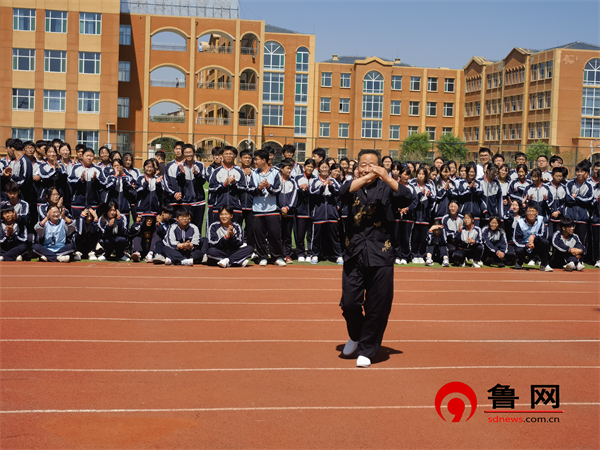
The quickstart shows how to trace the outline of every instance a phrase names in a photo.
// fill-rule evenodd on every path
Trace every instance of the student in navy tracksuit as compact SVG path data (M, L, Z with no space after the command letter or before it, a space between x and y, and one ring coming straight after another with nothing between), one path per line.
M575 231L585 248L587 241L587 230L592 204L594 200L593 193L593 186L587 180L589 175L590 167L589 161L585 160L576 165L576 177L567 183L565 188L566 192L566 204L564 212L564 216L569 217L575 222Z
M213 171L222 166L224 148L219 146L220 147L214 147L211 152L212 152L213 163L212 163L206 167L206 179L210 181ZM213 211L215 198L215 193L209 190L208 195L206 206L208 212ZM217 219L214 213L210 213L212 214L207 214L206 227L206 231L208 228L212 222L212 221Z
M38 205L46 200L46 192L50 187L58 189L61 198L62 197L66 207L70 207L70 192L68 184L68 174L63 169L57 158L58 156L56 151L53 147L49 147L47 153L47 161L39 163L39 174L41 179L39 183L40 187L38 191Z
M33 244L33 251L40 256L40 261L51 262L63 262L67 263L71 260L69 255L75 251L75 245L69 242L69 237L73 232L75 227L72 221L66 215L65 208L61 213L58 207L53 206L49 208L47 215L36 224L35 229L38 235L39 243Z
M112 253L114 252L117 260L125 261L129 261L129 257L125 255L125 250L127 246L129 237L127 217L121 214L116 203L112 201L106 205L106 211L100 218L98 222L98 226L100 230L100 242L106 253L98 258L99 261L104 261L111 258Z
M459 246L454 253L452 258L455 263L464 266L465 264L465 260L471 260L473 268L481 268L480 262L483 252L483 246L481 229L475 225L475 220L473 212L466 212L463 218L463 227L460 231L458 244Z
M412 212L417 207L418 198L414 192L412 184L410 181L412 173L409 164L403 164L400 170L398 183L410 190L413 195L411 204L400 209L394 211L396 222L395 231L393 235L395 242L394 247L396 256L395 261L396 264L406 265L410 259L411 253L411 236L414 224L414 220Z
M414 222L411 237L412 264L425 264L426 240L431 215L431 211L435 199L435 195L431 189L428 178L429 173L427 169L423 167L419 167L416 172L416 177L412 184L412 188L417 201L409 207Z
M508 243L505 231L500 227L501 221L500 216L492 216L489 220L489 224L482 229L482 237L484 245L483 261L488 265L496 264L500 268L505 267L508 250Z
M526 164L519 164L515 172L516 176L511 182L508 190L510 199L518 200L525 208L525 192L531 184L531 181L527 178L528 170ZM523 214L524 210L519 213Z
M549 236L554 236L555 232L561 229L560 225L561 219L564 215L564 211L566 204L566 192L563 180L568 175L568 169L563 167L555 167L552 171L553 180L547 185L553 197L550 216L548 224L549 228Z
M17 222L17 215L13 206L7 205L1 207L0 235L0 261L12 261L21 260L22 256L28 249L27 240L27 230L25 226L21 225Z
M450 200L448 207L448 213L442 219L442 224L446 234L447 249L449 258L451 258L456 250L459 246L460 236L463 226L463 216L459 212L459 206L456 200Z
M446 232L440 219L435 219L432 226L428 231L427 237L426 258L426 266L434 266L433 256L437 253L441 259L443 267L449 267L449 258L447 248L447 243Z
M134 179L129 175L125 173L124 168L120 159L114 159L112 162L112 169L111 174L106 177L105 182L105 189L107 193L107 203L112 201L117 204L117 208L121 214L125 215L128 219L132 203L135 202L136 192L134 186Z
M147 263L161 264L165 264L165 258L162 253L165 237L170 226L177 223L173 216L174 216L173 206L166 204L160 207L159 213L156 217L155 226L155 232L152 238L150 246L150 252L146 255L145 259Z
M233 222L233 207L225 205L220 208L219 215L219 222L213 222L209 228L208 237L208 248L207 253L209 261L215 261L217 265L224 268L233 266L241 267L245 267L254 251L253 247L246 244L244 233L240 224Z
M7 154L11 161L3 168L2 177L2 186L5 187L10 181L14 181L18 185L21 192L21 197L25 199L29 198L29 194L34 190L33 183L33 167L31 161L24 155L24 143L19 139L12 139L10 143L7 143Z
M547 228L545 225L543 216L538 215L537 207L533 204L527 206L525 216L518 219L515 226L514 239L516 258L515 269L522 269L523 264L527 258L533 260L536 256L541 260L540 270L550 272L554 270L548 265L549 259L549 242L547 238Z
M195 161L195 152L194 147L190 144L183 145L183 153L184 159L181 164L178 164L178 169L176 175L175 201L171 203L174 208L178 206L183 206L190 210L192 217L192 223L201 229L204 219L206 204L204 186L206 179L206 170L204 164L199 161ZM172 173L172 167L169 173Z
M591 183L593 187L593 197L591 219L591 229L592 235L590 240L592 244L592 260L595 264L595 267L600 268L600 182L591 179Z
M152 252L152 241L156 231L156 217L152 216L138 216L137 220L132 224L129 230L129 238L131 242L132 251L131 258L133 262L140 262L143 256L145 256L146 260L152 260L152 256L149 257L149 253Z
M201 263L203 258L206 253L206 239L201 238L201 233L197 226L191 223L191 213L184 207L180 207L176 209L175 214L177 223L170 225L163 242L164 244L161 254L165 257L165 265L173 265L193 266L196 263Z
M235 159L238 153L236 148L231 146L225 146L223 149L223 164L219 167L215 168L211 175L209 183L209 190L213 196L214 201L213 204L211 224L219 220L214 218L219 214L219 210L221 206L231 206L234 211L234 222L241 224L243 219L242 212L241 197L246 188L245 184L246 180L245 173L240 167L235 165Z
M253 196L246 187L240 194L240 201L242 212L242 217L244 228L245 237L248 245L255 247L253 228L253 216L252 212L253 200ZM241 168L244 173L244 186L247 186L251 184L253 155L251 150L247 149L240 152L240 158Z
M483 196L483 201L486 206L484 217L480 223L480 228L484 228L489 223L489 219L494 216L503 217L503 211L504 207L503 203L502 188L499 182L496 178L497 172L496 166L492 163L488 163L485 168L485 174L482 180L480 180Z
M33 231L29 229L30 219L30 208L28 203L21 198L21 191L19 186L16 182L12 181L5 185L5 194L8 199L0 203L1 206L12 206L17 215L17 221L24 227L28 228L31 233Z
M293 168L292 166L291 177L292 179L296 179L304 174L303 166L295 161L295 155L296 149L294 145L289 144L285 144L282 148L282 155L283 159L288 159L292 160Z
M75 236L75 244L77 251L84 255L86 255L90 261L94 261L98 260L95 251L100 239L100 230L98 224L99 220L96 211L92 208L85 208L75 222L76 233Z
M163 195L163 176L156 177L156 168L152 160L149 159L144 162L144 175L139 178L135 183L136 189L136 199L137 197L136 209L138 216L156 216L158 213L161 206L161 199Z
M89 207L97 209L100 204L100 192L102 187L101 180L102 174L100 168L93 164L94 152L92 149L86 148L83 154L83 162L78 164L74 167L68 180L71 188L72 196L73 194L71 205L73 218L77 219L84 208Z
M281 215L281 223L282 229L281 233L283 254L287 265L293 263L292 254L292 235L295 219L298 196L298 188L291 174L294 167L294 161L290 159L284 159L280 164L280 174L282 182L281 186L281 190L278 196L278 204Z
M296 216L296 223L294 231L298 262L310 262L312 256L310 245L312 238L312 227L311 212L314 201L309 189L309 184L314 177L315 161L312 159L306 159L304 167L304 174L295 179L297 187L298 198ZM305 239L308 243L308 249L305 243Z
M457 199L461 207L460 213L464 215L468 212L473 213L475 226L479 226L480 219L487 208L483 200L483 192L480 181L476 180L475 178L477 170L474 163L469 163L466 168L466 178L461 180L458 185L457 192Z
M557 231L552 238L552 244L554 248L551 263L552 268L563 268L569 272L575 270L582 271L585 267L583 260L585 250L578 236L574 234L575 224L571 218L563 217L561 220L561 231Z
M526 199L527 205L535 205L539 213L544 219L547 227L552 210L552 205L554 200L550 186L542 182L542 172L538 169L533 169L530 174L531 184L524 192Z
M339 241L338 226L339 217L337 207L337 198L339 194L340 184L334 179L329 176L330 168L326 161L322 161L319 167L319 176L312 179L309 185L309 191L314 197L315 203L312 209L311 215L313 232L311 246L312 257L311 262L316 265L320 259L325 260L323 251L322 253L323 244L328 241L331 245L332 252L338 264L343 264L341 248Z
M160 199L162 203L169 204L176 207L182 196L181 190L177 182L177 175L180 171L180 166L184 163L183 148L185 144L183 141L176 141L173 148L174 160L167 163L164 169L163 178L161 178L163 186L162 192L164 198ZM158 172L156 176L160 176Z
M448 212L448 203L456 197L456 185L450 178L450 168L448 164L442 164L440 171L440 175L435 183L435 207L434 218L441 220Z

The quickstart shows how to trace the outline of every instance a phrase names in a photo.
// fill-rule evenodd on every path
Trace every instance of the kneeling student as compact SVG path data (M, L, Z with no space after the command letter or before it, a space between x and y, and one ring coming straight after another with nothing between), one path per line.
M536 255L541 259L540 271L552 272L554 270L548 265L549 259L549 243L547 237L547 228L545 224L543 216L539 215L536 206L532 204L527 206L525 217L519 218L515 225L514 239L516 258L516 262L514 268L520 270L526 258L532 260Z
M428 231L427 237L426 256L425 266L433 266L434 264L433 258L436 252L436 248L442 262L443 267L449 267L449 259L447 245L446 233L443 227L441 220L436 219Z
M481 230L478 226L475 225L475 218L473 213L469 212L464 214L463 223L464 227L460 230L458 248L453 255L453 260L460 265L464 266L466 260L472 263L472 268L480 268L481 266L480 260L483 253L482 235Z
M584 248L578 236L574 234L575 224L572 218L562 217L560 224L561 231L556 231L552 239L552 243L554 250L551 266L555 268L559 268L564 267L565 271L572 272L574 269L581 271L585 268L582 259L584 252Z
M25 226L21 225L16 221L18 217L13 206L9 205L2 207L1 213L0 230L0 261L22 261L22 255L27 251L27 231Z
M75 230L75 226L72 220L66 216L66 210L63 209L62 214L57 206L52 206L48 209L46 217L36 224L35 227L40 243L33 244L33 251L40 256L40 261L62 262L67 263L70 261L70 254L75 252L75 245L68 242L68 238Z
M98 261L104 261L110 258L114 251L117 260L124 261L130 261L129 257L124 253L128 243L128 229L127 216L119 212L118 206L114 201L110 201L107 205L108 210L100 217L98 225L100 230L100 237L101 244L105 251L105 254L98 257Z
M178 207L175 213L177 223L170 225L163 242L164 246L161 252L165 259L165 264L169 265L173 264L177 265L192 266L196 263L200 263L205 255L203 248L205 240L201 238L200 232L197 226L191 223L192 214L186 207Z
M216 260L218 265L224 268L234 266L245 267L254 251L253 247L246 244L244 234L240 224L232 221L234 214L234 210L231 206L226 205L219 207L219 222L212 223L208 231L208 242L209 246L207 253L209 260Z
M98 225L98 218L95 210L91 207L83 210L78 218L75 222L76 228L75 243L77 251L87 256L90 261L98 261L95 251L100 238L100 231Z

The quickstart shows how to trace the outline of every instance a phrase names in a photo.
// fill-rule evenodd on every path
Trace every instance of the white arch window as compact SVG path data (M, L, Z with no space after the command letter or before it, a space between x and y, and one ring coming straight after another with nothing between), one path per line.
M600 86L600 58L596 58L591 60L585 65L584 72L584 85Z
M378 71L372 71L367 73L363 79L363 93L376 94L383 94L384 88L384 81L383 77Z
M296 53L296 72L308 72L309 68L309 50L305 47L300 47Z
M279 43L275 42L266 42L264 46L264 70L283 71L285 62L285 51Z

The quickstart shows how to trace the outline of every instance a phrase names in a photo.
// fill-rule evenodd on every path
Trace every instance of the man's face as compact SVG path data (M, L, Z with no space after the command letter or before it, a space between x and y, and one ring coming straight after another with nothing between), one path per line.
M287 177L289 177L292 171L292 167L290 166L286 166L281 168L281 173Z
M7 211L2 214L3 221L4 220L7 225L10 225L16 222L17 219L17 215L15 211Z
M82 161L83 157L83 150L79 150L78 152L77 150L76 156L77 154L77 159L78 161Z
M358 171L360 178L372 172L372 168L375 166L378 166L378 159L377 155L373 154L363 154L360 159L358 165Z
M45 158L46 154L46 146L44 145L37 148L36 147L36 151L37 153L39 158L41 159Z
M528 208L526 211L526 216L527 220L529 223L533 223L536 221L538 214L537 210L536 210L532 208Z
M35 151L35 147L31 145L29 145L24 148L24 152L27 157L34 157Z
M499 168L504 164L504 162L502 158L498 157L494 160L494 164Z
M7 197L8 197L11 202L11 203L15 203L18 201L20 194L19 192L6 192Z
M264 169L267 164L265 160L257 156L254 157L254 162L255 166L259 169Z
M183 154L185 159L185 160L190 162L194 161L194 153L192 149L186 149Z
M241 157L241 164L247 167L251 165L252 161L252 156L249 154L245 154L245 155Z
M182 148L180 145L176 145L173 150L175 158L181 158L182 154Z
M226 150L223 154L223 160L225 164L231 164L234 162L235 156L234 152L230 150Z
M543 172L547 170L548 164L548 160L544 157L539 157L537 160L537 167Z
M555 172L557 173L553 173L553 181L555 185L559 185L562 181L563 180L563 176L562 172Z
M479 160L482 165L483 165L489 162L490 158L490 154L488 152L484 152L479 154Z
M218 154L213 156L213 162L216 164L221 164L223 159L223 158L222 154Z
M191 220L190 216L188 215L183 215L176 218L179 226L182 228L186 228L189 224Z
M552 163L551 162L551 166L552 168L557 167L562 167L563 163L561 160L557 160Z
M320 156L314 153L312 155L312 159L316 162L317 166L323 160Z
M520 156L516 158L516 161L517 165L524 164L526 164L527 161L525 157L521 156Z
M221 224L229 224L231 221L233 217L228 211L224 210L219 214L219 216Z
M283 155L284 159L293 159L294 157L294 153L290 152L284 152Z
M9 159L11 159L15 158L15 152L14 148L9 146L9 147L6 148Z
M85 166L89 167L91 166L93 162L94 154L91 152L87 152L83 154L83 162Z

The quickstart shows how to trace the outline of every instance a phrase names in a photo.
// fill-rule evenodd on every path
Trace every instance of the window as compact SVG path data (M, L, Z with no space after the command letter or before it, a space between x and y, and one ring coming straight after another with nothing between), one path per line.
M411 76L410 90L413 91L420 91L420 85L421 77L417 76Z
M532 64L531 67L531 81L536 81L537 79L537 69L538 65L536 64Z
M443 113L444 117L453 117L453 115L454 103L444 103L444 109Z
M397 100L392 100L391 103L391 109L390 114L393 115L400 115L401 113L401 101Z
M427 116L436 116L437 114L437 102L427 102Z
M67 33L67 19L68 15L67 11L56 11L46 10L45 25L45 31L53 33Z
M79 74L100 74L100 59L101 57L100 53L83 52L79 52Z
M581 125L581 137L587 137L600 138L600 119L583 118ZM14 135L14 130L13 133Z
M299 142L295 142L294 145L296 147L297 153L296 153L298 162L299 161L305 161L306 157L305 155L306 151L306 144L304 143Z
M535 125L534 123L530 123L528 124L529 132L529 139L534 139L535 137Z
M20 139L23 141L34 141L34 129L32 128L12 128L12 138L15 139Z
M596 58L591 60L585 65L584 72L584 85L593 86L600 86L600 58Z
M475 127L474 129L475 135L474 139L475 141L479 141L479 127Z
M428 80L428 91L433 92L437 92L438 87L438 78L436 77L429 77Z
M321 77L321 86L324 87L331 87L332 85L332 73L326 72L322 72Z
M31 89L12 89L12 110L29 111L34 111L35 95L35 90Z
M263 101L270 103L283 103L284 81L284 74L280 73L276 73L264 72L263 93Z
M304 47L300 47L296 53L296 72L308 72L309 68L309 53L308 49Z
M117 117L120 118L129 118L129 109L130 99L128 98L120 98L122 97L118 98L118 102Z
M303 104L307 104L308 92L308 74L296 74L295 95L295 103Z
M496 114L497 110L496 109L496 100L492 100L491 102L492 110L492 114Z
M490 139L490 131L489 127L486 126L485 129L485 141L489 141Z
M443 130L442 134L452 134L453 130L453 128L451 127L443 127Z
M504 99L505 107L505 112L509 112L509 97L505 97Z
M44 90L44 111L49 112L66 112L66 91L54 90Z
M519 95L518 97L517 95L517 107L518 111L522 111L523 109L523 95Z
M544 133L544 138L549 138L550 136L550 128L549 126L550 122L545 122L543 123Z
M295 106L294 129L294 136L306 136L307 118L307 107L303 106Z
M362 120L361 138L381 138L382 134L382 121L376 121Z
M117 150L121 152L125 152L130 151L130 134L128 133L117 133Z
M530 94L530 110L535 110L536 108L536 94Z
M538 99L538 103L537 108L539 109L543 109L544 107L544 93L538 93L537 95Z
M541 139L543 135L542 132L542 124L543 123L540 122L536 123L536 127L537 137L539 139Z
M338 132L338 137L341 138L348 138L349 136L349 124L340 123L339 125Z
M409 104L409 115L414 116L418 116L419 114L419 112L420 102L416 101L411 101Z
M100 92L87 92L79 91L78 96L78 112L83 113L99 113Z
M489 74L486 76L487 82L487 89L491 89L492 83L492 78L491 74Z
M129 82L130 80L130 62L123 61L119 61L119 68L118 81L123 82Z
M429 134L430 140L435 141L436 135L436 127L426 127L426 132Z
M552 78L553 61L548 61L547 64L547 78Z
M384 90L384 81L383 77L380 73L375 71L371 71L366 74L363 80L363 93L372 94L383 94Z
M26 31L35 31L35 27L36 9L29 9L13 8L13 30Z
M92 149L96 151L98 150L99 136L99 131L77 131L77 143L85 145L87 147Z
M584 116L600 116L600 89L588 88L583 88L582 114Z
M321 122L320 125L319 132L319 136L322 137L330 137L330 123L325 123Z
M120 25L119 41L119 45L131 45L131 26L129 25Z
M320 102L320 112L331 112L331 98L321 97Z
M346 73L342 73L341 75L340 73L340 87L343 88L350 88L351 86L351 74Z
M475 107L476 105L476 115L479 116L480 114L480 102L478 102L480 101L476 102Z
M415 133L418 133L418 126L409 126L408 129L408 136L410 136Z
M550 108L551 106L551 91L547 91L546 93L545 91L545 108ZM585 91L585 88L584 89Z
M283 71L285 62L285 52L282 46L276 42L266 42L264 46L264 70Z
M349 113L350 111L350 99L348 98L340 98L340 105L339 112L342 113Z
M61 51L45 50L44 59L44 68L45 72L66 73L66 66L67 62L66 51Z
M283 106L277 105L263 105L263 125L280 126L283 124Z
M486 100L486 115L489 115L491 110L491 102L488 100Z
M450 92L450 93L454 92L455 88L454 86L455 84L455 79L451 78L445 78L445 92Z
M541 80L545 79L545 72L546 64L544 63L540 63L539 66L539 79Z
M373 95L364 95L363 97L362 118L373 119L383 119L383 96Z
M389 139L392 140L399 140L400 132L400 126L398 125L390 125Z
M340 159L346 157L347 157L348 153L347 148L338 148L338 159Z
M35 50L31 49L13 49L13 70L26 71L35 71Z
M516 111L517 109L516 97L515 96L511 96L510 98L511 106L511 111Z
M54 139L59 139L63 141L65 140L65 130L53 129L44 129L43 131L43 135L42 139L50 141Z
M402 76L392 76L392 90L402 90Z
M102 13L88 13L80 12L80 34L101 35L101 21Z

